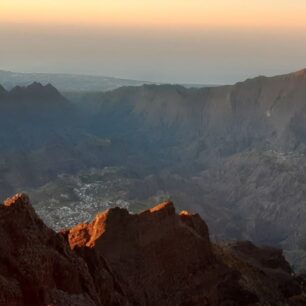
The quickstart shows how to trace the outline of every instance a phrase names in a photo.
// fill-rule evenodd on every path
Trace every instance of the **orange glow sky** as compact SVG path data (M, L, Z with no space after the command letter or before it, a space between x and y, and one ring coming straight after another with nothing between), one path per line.
M115 0L0 0L0 69L30 72L55 72L95 74L162 82L201 83L219 84L231 83L261 74L270 75L295 71L306 67L306 0Z
M300 0L187 0L92 0L0 0L0 20L11 22L27 22L31 23L66 24L110 25L129 26L139 25L156 26L168 25L183 26L219 26L278 27L306 27L306 0Z

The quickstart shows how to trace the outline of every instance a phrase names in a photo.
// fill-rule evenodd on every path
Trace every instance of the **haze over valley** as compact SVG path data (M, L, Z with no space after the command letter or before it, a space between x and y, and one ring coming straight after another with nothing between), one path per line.
M305 125L306 71L302 70L291 74L268 78L260 77L228 86L189 89L178 85L145 85L134 87L124 87L108 92L82 94L77 103L67 100L51 85L32 84L26 87L16 87L9 91L1 88L1 199L5 198L19 190L29 193L39 214L51 227L58 229L91 219L98 211L115 206L127 208L132 212L138 212L166 199L172 199L178 208L200 213L208 223L213 237L218 240L238 239L249 240L259 244L273 245L284 249L288 258L296 268L303 270L303 259L306 253L304 220L305 216Z

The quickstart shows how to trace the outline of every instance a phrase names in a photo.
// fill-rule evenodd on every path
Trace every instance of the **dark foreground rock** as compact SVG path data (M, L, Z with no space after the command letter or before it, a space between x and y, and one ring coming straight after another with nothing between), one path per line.
M171 202L165 202L149 210L133 216L125 209L114 208L98 214L92 222L78 225L70 229L57 233L50 229L39 219L25 195L18 194L0 206L0 305L27 305L31 306L50 305L58 306L77 305L218 305L305 305L306 298L303 294L303 278L294 276L281 251L273 248L255 246L249 242L238 242L215 246L210 240L207 225L198 215L191 215L186 212L176 214L174 206Z

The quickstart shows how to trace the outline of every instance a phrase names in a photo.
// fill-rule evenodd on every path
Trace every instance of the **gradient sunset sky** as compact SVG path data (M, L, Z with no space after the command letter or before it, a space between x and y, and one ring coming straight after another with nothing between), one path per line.
M0 69L31 72L58 72L95 74L164 82L203 83L215 84L230 83L261 74L270 75L306 68L306 0L247 0L207 0L163 0L147 1L129 0L0 0Z

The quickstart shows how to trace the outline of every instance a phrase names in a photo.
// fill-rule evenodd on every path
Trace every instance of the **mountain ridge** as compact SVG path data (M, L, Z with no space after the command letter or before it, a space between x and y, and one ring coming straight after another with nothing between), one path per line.
M145 83L149 83L151 82L125 79L110 77L90 75L65 74L49 73L23 73L0 70L0 81L4 86L5 88L10 89L18 85L21 86L27 86L34 82L39 82L45 85L46 84L51 83L62 92L77 92L104 91L114 89L126 85L132 85L136 86L141 85Z
M305 297L302 287L303 279L291 275L291 270L279 250L256 247L249 242L240 242L225 246L211 244L207 224L197 215L191 215L186 212L176 214L173 203L168 201L139 214L130 214L125 209L114 208L100 214L90 223L81 224L68 230L57 233L47 227L36 214L27 196L23 194L17 194L0 205L0 225L1 231L0 248L1 252L0 265L0 302L5 305L26 306L37 306L51 304L55 306L68 305L76 306L129 305L209 305L213 306L226 305L260 305L264 302L273 305L304 305ZM87 243L88 238L94 239L95 243Z
M91 217L104 208L116 206L128 207L134 213L166 198L172 198L180 209L199 213L205 217L214 239L234 239L249 240L261 244L269 244L283 249L297 271L304 270L303 260L306 249L305 237L306 229L303 221L306 217L305 203L306 125L306 79L303 74L294 73L289 76L270 78L258 78L234 85L217 88L187 89L181 86L163 85L146 85L139 87L126 87L105 93L87 95L81 103L72 103L67 112L63 112L62 104L45 101L45 107L27 107L23 110L16 108L11 112L1 110L0 175L2 199L19 190L29 191L39 213L52 228L69 227ZM33 105L18 98L17 104ZM37 98L37 106L44 104Z

